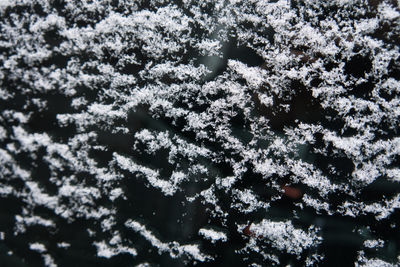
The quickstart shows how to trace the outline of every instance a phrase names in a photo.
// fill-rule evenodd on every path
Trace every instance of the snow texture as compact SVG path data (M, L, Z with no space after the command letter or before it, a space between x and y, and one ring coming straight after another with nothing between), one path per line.
M6 266L180 266L184 265L241 266L398 266L400 262L400 134L400 4L397 0L301 1L276 0L182 1L154 0L127 1L119 0L2 0L0 7L0 262Z
M223 232L216 231L212 229L201 228L199 231L199 235L203 236L204 238L209 240L213 243L217 242L218 241L225 242L228 240L227 235Z

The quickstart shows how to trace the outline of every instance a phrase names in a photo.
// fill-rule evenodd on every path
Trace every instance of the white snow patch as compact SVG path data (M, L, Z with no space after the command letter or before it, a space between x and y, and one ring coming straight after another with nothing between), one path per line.
M265 219L258 223L253 223L250 227L250 231L257 237L268 240L272 246L280 250L286 251L287 253L294 254L299 256L303 250L317 245L322 242L322 237L318 236L317 233L318 231L312 227L310 227L308 232L295 228L290 221L280 222L276 222ZM243 228L246 227L244 224Z
M224 232L216 231L212 229L201 228L198 233L206 239L212 241L210 242L215 243L218 241L225 242L228 240L227 236Z
M60 242L62 243L59 243L58 242L57 247L62 248L67 248L71 246L70 244L65 242Z
M363 244L365 247L370 248L378 248L383 247L385 242L384 241L380 239L376 240L374 239L370 239L372 240L365 240Z
M197 244L190 244L182 245L175 241L165 243L159 240L151 231L147 230L145 226L137 222L132 220L128 220L125 224L125 226L141 234L144 238L150 242L152 246L156 247L160 253L168 253L173 258L177 258L185 255L192 259L202 262L212 259L212 257L201 253L201 252Z
M178 189L178 185L183 179L182 174L176 173L171 177L171 181L165 180L159 178L159 172L143 166L137 164L128 158L114 153L114 158L115 160L121 168L129 171L132 173L141 173L153 187L158 188L166 195L169 196L175 194Z
M31 250L33 250L39 252L46 252L47 250L43 244L39 243L31 243L29 246Z
M138 254L137 253L136 249L122 246L115 246L107 244L104 240L100 242L94 242L93 244L96 246L97 250L97 256L106 258L110 258L116 255L123 253L128 253L132 255L132 256L136 256Z

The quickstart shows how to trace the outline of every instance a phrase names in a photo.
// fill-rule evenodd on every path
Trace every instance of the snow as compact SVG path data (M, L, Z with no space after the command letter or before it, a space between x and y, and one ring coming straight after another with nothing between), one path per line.
M255 223L250 225L250 231L254 233L254 235L260 238L268 240L271 244L271 246L277 248L281 250L286 250L289 254L300 255L304 249L314 246L318 245L322 241L322 237L318 236L318 230L310 228L308 232L295 228L290 221L282 222L276 222L264 219L259 223Z
M58 243L57 246L61 248L67 248L71 246L70 244L65 242L60 242L62 243Z
M43 244L39 243L30 243L29 246L31 250L36 251L42 254L42 258L44 259L44 263L46 267L57 267L57 265L55 263L53 258L48 254L44 254L44 252L47 252L47 250L45 246Z
M353 259L355 266L395 266L400 262L398 255L387 253L395 240L398 223L393 221L400 207L400 196L398 192L400 143L398 122L400 118L399 46L399 1L269 1L265 0L199 1L62 1L57 5L51 1L3 0L0 6L0 198L11 205L4 219L11 224L0 232L0 240L4 240L8 251L23 262L29 262L28 256L16 252L30 249L39 253L45 266L65 265L61 259L67 254L72 256L77 244L59 233L80 222L86 226L82 247L98 250L88 260L102 257L106 265L121 253L139 266L165 265L165 261L171 260L178 265L192 265L203 261L227 263L222 255L234 255L250 266L279 265L287 263L310 266L331 264L320 250L330 245L330 216L346 221L362 219L366 228L377 228L366 235L357 232L359 226L349 226L360 242L352 247L359 254ZM37 240L31 234L38 227L43 230L43 239ZM136 238L141 238L157 253L148 252ZM300 197L290 198L288 188L294 187ZM7 239L12 237L23 240L19 245Z
M368 248L376 248L383 247L384 245L384 241L379 239L380 240L368 240L364 241L364 246Z
M212 259L212 257L204 254L202 254L197 244L188 244L182 245L175 241L170 242L166 243L160 240L150 231L146 229L146 227L137 222L132 220L127 220L125 226L140 234L154 247L157 248L160 253L164 253L168 252L172 258L176 258L185 255L195 260L202 262Z
M106 244L103 240L102 242L95 242L94 245L96 246L97 250L97 254L99 257L103 257L108 259L119 254L124 253L128 253L134 256L138 255L136 249L130 247L118 246L112 246L111 242L110 241L110 245Z
M38 252L43 252L47 251L47 250L43 244L37 243L33 243L31 244L30 245L30 249Z
M364 253L365 252L359 252L358 259L358 260L355 264L355 266L371 267L385 266L386 267L393 267L397 265L398 264L392 264L383 260L375 258L367 258Z
M116 161L121 168L129 171L132 173L139 173L143 175L152 186L159 189L166 195L173 195L178 189L175 183L180 181L180 179L171 182L164 180L160 178L158 172L146 167L137 164L125 157L114 153L114 157ZM174 178L172 175L172 181Z
M16 216L15 217L16 223L16 227L18 228L20 232L25 232L26 227L28 227L32 225L37 225L49 228L55 229L56 226L54 222L50 220L45 219L38 216L24 217L18 215Z
M216 243L217 241L226 242L228 239L227 235L223 232L216 231L212 229L201 228L198 233L206 239L211 241L212 243Z

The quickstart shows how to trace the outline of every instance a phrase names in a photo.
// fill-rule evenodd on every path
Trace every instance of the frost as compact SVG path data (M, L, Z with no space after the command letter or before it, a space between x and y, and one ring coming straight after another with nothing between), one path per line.
M5 245L3 256L22 262L31 262L29 249L41 254L33 264L48 266L76 265L82 261L82 252L86 261L111 264L147 266L190 265L206 261L213 265L230 265L267 266L274 265L317 266L321 265L396 266L400 262L396 253L399 204L400 105L399 58L399 2L389 0L277 1L258 0L206 1L112 1L106 0L84 1L16 1L0 1L0 196L6 212L0 211L6 224L0 227L0 238Z
M31 244L30 245L30 249L38 252L41 253L44 260L44 262L45 266L50 267L57 267L57 265L55 263L53 258L48 254L44 254L44 252L47 252L47 250L45 246L43 244L39 243L33 243Z
M218 241L225 242L228 240L227 235L223 232L216 231L212 229L201 228L199 231L199 235L203 236L205 239L209 240L213 243L215 243Z
M368 248L374 248L383 247L384 243L384 241L382 240L367 240L365 241L364 242L364 246Z
M61 248L66 248L70 247L70 244L65 242L60 242L62 243L58 243L57 246Z
M113 244L115 246L111 246L107 244L103 241L104 242L95 242L94 245L96 246L97 250L97 254L99 257L110 258L116 255L123 253L128 253L136 257L137 253L136 249L127 247L116 246Z
M127 158L117 154L115 154L115 159L117 163L118 163L120 167L133 173L139 173L143 175L152 186L161 190L164 194L168 195L172 195L178 190L177 183L178 185L183 178L182 175L176 174L171 176L171 181L162 180L159 176L158 172L146 167L139 165L135 164L134 162Z
M398 264L392 264L383 260L375 258L367 258L362 251L358 256L358 262L355 263L355 266L375 267L382 266L393 267L397 265Z
M264 238L268 240L271 244L271 246L277 248L281 250L285 250L291 254L300 255L304 249L310 248L311 246L315 246L322 241L321 237L317 235L317 231L314 229L309 229L309 232L306 232L300 229L295 229L290 221L282 222L274 222L269 220L263 219L260 223L256 224L252 224L250 227L250 231L254 233L254 235L260 238Z
M41 252L45 252L46 250L45 246L43 244L37 243L34 243L30 244L30 249L36 251Z
M112 189L110 192L110 194L109 198L113 201L118 198L118 197L123 196L123 192L121 188L114 188L116 189Z
M259 88L263 83L265 79L263 76L267 74L261 70L263 69L257 68L252 68L245 65L239 61L235 61L231 60L229 61L228 62L228 67L232 69L233 71L238 73L241 77L245 79L251 88Z
M25 232L27 227L34 225L36 225L50 228L54 229L56 225L55 224L54 222L50 220L44 219L38 216L28 217L24 217L17 215L15 218L16 222L16 226L15 226L19 233L20 232Z
M165 243L161 241L150 231L146 229L146 227L135 221L129 220L125 223L126 227L130 228L136 232L139 232L147 241L151 243L151 245L157 248L160 253L164 253L168 252L172 258L180 257L184 255L188 257L201 262L206 261L212 259L212 257L204 254L200 252L198 245L191 244L181 245L175 241Z
M267 209L270 205L268 203L264 203L261 201L257 199L256 195L249 190L241 191L236 189L232 191L233 198L238 200L238 202L240 202L233 205L231 206L237 208L240 210L244 213L249 213L261 208Z
M379 12L382 17L383 18L389 20L393 20L399 17L400 16L400 12L391 6L386 3L383 3L379 5Z

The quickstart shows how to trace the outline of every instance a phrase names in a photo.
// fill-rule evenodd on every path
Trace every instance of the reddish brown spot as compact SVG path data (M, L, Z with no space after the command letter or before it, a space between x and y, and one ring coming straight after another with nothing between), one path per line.
M250 236L255 236L255 235L250 229L251 224L250 224L244 228L243 231L244 234Z
M293 187L284 185L282 188L284 191L285 196L286 196L292 199L300 199L302 196L303 195L301 190L298 188Z
M260 238L264 238L263 237L262 235L258 236L257 237L256 233L250 230L251 224L250 224L243 229L243 233L248 236Z

